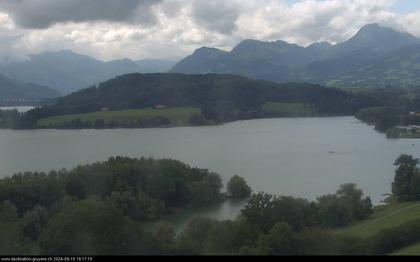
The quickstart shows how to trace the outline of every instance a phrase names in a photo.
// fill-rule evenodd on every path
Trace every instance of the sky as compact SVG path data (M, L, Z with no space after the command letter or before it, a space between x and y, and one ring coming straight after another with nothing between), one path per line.
M48 51L68 49L106 61L114 59L129 58L134 60L141 59L178 59L190 54L197 48L204 46L213 47L229 50L244 39L255 39L265 41L283 40L305 46L315 42L326 41L333 43L344 41L353 35L365 24L376 23L410 33L420 38L420 0L117 0L0 0L0 62L26 59L28 55Z

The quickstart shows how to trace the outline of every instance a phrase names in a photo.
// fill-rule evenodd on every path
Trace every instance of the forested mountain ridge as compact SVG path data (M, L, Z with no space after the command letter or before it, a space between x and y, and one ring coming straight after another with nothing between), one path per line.
M237 74L252 78L280 82L309 82L344 87L382 87L388 85L395 85L402 86L420 83L420 74L410 74L408 80L400 79L394 80L406 72L397 66L406 62L407 57L398 54L410 46L420 46L420 40L410 34L381 26L377 24L369 24L360 29L356 35L344 42L333 45L327 42L315 43L307 47L287 43L283 41L265 42L254 40L245 40L240 43L229 52L216 49L204 48L198 49L191 55L182 60L172 68L170 72L199 74L204 73ZM395 74L390 78L379 81L381 75L375 76L375 71L388 72L388 68L382 67L382 60L394 53L394 60L396 67L392 68ZM203 56L203 50L207 51Z
M167 125L172 122L168 120L177 112L185 112L185 108L191 112L187 117L191 117L188 123L195 125L202 125L214 123L222 123L237 120L277 117L354 115L359 109L382 104L370 96L359 95L333 88L328 88L313 84L297 83L280 84L271 82L254 80L235 75L199 74L195 75L175 74L129 74L120 76L102 83L57 99L54 104L37 108L25 114L17 128L40 128L38 120L58 116L68 115L73 117L69 123L64 123L62 117L59 126L49 126L55 128L71 127L76 128L94 127L93 121L98 121L98 128L115 127L145 127ZM152 123L137 123L139 114L153 115ZM115 116L123 111L131 115L127 121ZM82 124L83 117L91 122ZM115 121L103 124L106 119ZM94 113L88 117L80 114ZM182 122L186 123L184 114ZM110 113L114 116L109 118ZM143 112L137 110L148 110Z
M330 105L337 98L351 100L351 96L347 93L337 89L327 88L311 84L279 84L270 82L253 80L243 77L232 75L219 75L215 74L195 75L173 74L128 74L109 80L98 85L87 88L58 99L56 103L48 108L60 111L64 114L90 112L103 109L105 107L110 110L115 110L131 108L142 108L153 107L157 105L164 105L168 107L191 106L199 107L206 106L212 106L214 110L221 109L238 109L249 110L254 109L266 102L297 102L316 103L323 99L331 98Z

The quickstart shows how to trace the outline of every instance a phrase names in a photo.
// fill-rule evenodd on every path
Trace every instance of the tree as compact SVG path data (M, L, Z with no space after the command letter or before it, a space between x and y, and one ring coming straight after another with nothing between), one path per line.
M229 181L227 185L227 191L229 195L233 198L238 198L238 199L242 198L246 198L250 196L252 192L252 190L247 184L244 178L239 176L235 175Z
M363 191L357 188L356 184L345 184L340 186L340 189L333 195L326 195L318 198L318 204L320 220L322 225L328 227L338 227L346 225L354 221L364 219L373 212L373 206L369 197L363 198Z
M262 235L258 238L257 243L257 249L261 251L262 254L269 255L296 255L299 249L299 242L297 234L293 230L288 224L284 223L277 223L269 232L268 234Z
M209 205L216 202L216 201L220 200L220 191L223 186L222 181L219 175L215 173L206 173L202 180L190 184L189 189L190 201L193 207L197 207L205 205Z
M351 184L345 184L340 186L340 188L337 192L338 198L342 200L345 204L349 206L352 211L353 215L353 219L357 220L361 220L366 218L367 216L371 214L373 210L373 206L370 197L363 198L363 191L357 188L356 184L349 183Z
M215 255L231 255L235 253L242 246L243 242L240 232L240 224L235 221L226 220L228 221L218 221L213 223L208 233L207 237L205 241L203 250L204 254Z
M102 119L96 119L93 125L95 129L101 129L105 127L105 121Z
M217 120L217 114L216 110L214 110L213 106L210 105L206 103L207 104L202 105L201 110L202 113L201 114L205 120Z
M164 203L160 200L152 198L142 191L140 189L136 196L129 192L124 192L122 193L114 191L109 198L108 201L113 207L122 211L126 215L133 219L138 221L143 220L149 220L158 219L163 212L165 207Z
M253 194L245 206L241 211L241 213L249 223L255 226L264 232L268 232L272 227L274 223L274 219L272 215L273 199L273 195L267 194L262 192L256 193L258 194Z
M0 255L6 256L15 255L22 255L25 249L25 241L21 226L18 222L18 214L17 209L15 205L9 201L5 201L0 204Z
M214 200L219 200L220 194L220 192L223 187L223 183L221 177L217 173L209 172L205 177L203 180L208 184L211 190L212 195Z
M17 223L0 223L0 256L23 255L26 250L26 243L20 225Z
M47 226L40 236L40 242L41 253L45 255L134 255L151 254L158 252L152 236L142 230L139 224L125 217L122 213L103 202L95 200L86 200L71 204L55 215L51 218Z
M4 202L0 204L0 224L3 223L12 223L16 222L18 218L18 214L17 209L15 205L9 201L4 201Z
M163 224L158 224L155 229L153 233L154 239L155 239L160 251L161 251L160 255L168 255L175 254L176 252L176 233L173 228L167 225Z
M208 218L196 217L198 218L193 218L179 236L178 239L178 251L182 254L187 254L192 255L199 254L202 250L204 246L205 241L212 226L216 222Z
M353 220L353 216L352 212L351 207L347 205L344 201L340 200L337 195L326 195L318 198L318 203L319 213L321 224L325 227L340 227L349 224Z
M28 237L32 240L37 240L43 229L46 225L48 223L49 217L48 210L45 208L40 206L36 206L31 210L25 213L22 220L23 228L24 235Z
M394 165L398 167L397 168L395 174L394 182L392 184L392 191L394 195L398 197L398 199L403 201L408 200L417 200L420 196L420 181L419 177L420 175L417 166L420 160L410 155L402 155L395 161Z
M282 196L284 197L275 197L272 202L273 203L272 212L273 220L275 223L282 222L286 223L291 226L294 231L300 231L303 227L312 225L317 223L312 221L312 217L317 215L310 202L306 200L297 198Z

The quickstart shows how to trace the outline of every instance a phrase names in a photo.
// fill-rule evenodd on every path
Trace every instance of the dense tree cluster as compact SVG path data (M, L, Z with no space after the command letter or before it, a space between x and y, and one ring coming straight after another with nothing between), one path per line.
M157 160L144 158L138 159L123 157L115 157L105 162L77 167L69 171L65 170L55 171L48 173L27 173L19 174L0 180L0 201L9 201L15 204L19 213L23 214L38 205L48 208L52 208L63 199L80 200L85 199L90 196L96 196L103 200L107 200L120 205L138 206L143 212L146 205L158 215L166 208L175 208L189 206L200 206L214 203L220 200L221 196L222 182L219 175L202 169L192 168L178 161L172 160ZM128 208L133 213L135 208Z
M420 125L420 118L418 114L420 111L420 88L403 89L401 88L389 88L385 89L372 90L367 93L363 90L359 97L362 95L369 100L364 101L371 105L370 106L363 108L356 113L356 117L367 124L374 125L376 130L388 133L391 138L394 135L389 131L398 125L406 126L411 125Z
M47 126L47 128L62 129L103 129L108 128L106 129L125 128L140 128L163 127L167 127L171 125L171 122L169 118L161 116L157 117L153 117L136 121L132 120L128 121L129 120L115 121L117 120L106 121L101 118L94 121L84 120L79 119L81 118L76 118L73 120L67 121L57 124L52 124Z
M352 255L387 254L400 248L418 242L420 238L420 221L413 221L394 228L383 230L369 238L357 238L337 233L332 230L366 218L374 211L371 202L355 184L343 184L335 194L322 196L313 201L297 198L267 194L262 192L252 194L236 220L218 221L207 218L195 218L178 234L171 228L163 224L154 226L152 230L148 230L142 225L143 221L157 219L172 209L208 205L220 200L222 184L219 176L206 170L192 168L180 162L171 160L135 159L116 157L105 162L78 167L70 171L64 170L48 173L27 173L0 180L0 255L34 254L33 245L38 246L40 254L49 255L140 255L144 254L213 255ZM417 193L418 160L410 156L403 155L394 162L397 168L393 191L402 200L413 200ZM228 184L228 195L245 197L249 195L249 187L241 177L235 175Z
M289 224L295 231L307 227L321 226L330 228L344 226L352 222L364 219L373 211L373 206L369 197L363 198L363 192L353 184L345 184L340 187L336 194L327 195L319 197L317 201L312 202L302 199L297 199L290 197L279 197L264 193L254 194L241 212L248 222L252 224L263 232L268 232L276 223L283 222Z
M20 120L21 114L16 110L0 110L0 128L4 128L17 127Z
M400 200L404 201L411 200L420 200L420 170L418 169L419 159L416 159L409 155L402 155L395 161L394 165L398 167L397 168L395 174L394 182L392 184L392 191L395 196Z
M122 157L116 157L102 163L96 163L91 165L79 166L69 171L63 170L46 173L24 173L0 179L0 224L6 228L0 234L0 243L5 243L7 238L12 239L11 243L2 245L3 250L2 254L22 254L23 245L19 244L25 238L30 241L37 241L45 232L47 224L50 228L52 223L57 220L57 225L65 226L65 222L60 220L55 216L80 217L80 224L74 225L71 219L67 223L74 228L74 234L83 232L84 228L77 231L79 226L90 227L83 219L83 214L88 219L92 219L91 211L98 207L98 212L108 212L115 217L120 216L120 226L125 226L123 217L133 221L155 220L176 209L210 205L222 200L224 196L220 193L223 185L219 175L202 169L192 168L178 161L171 160L137 159ZM42 247L46 247L50 243L56 243L57 239L50 242L50 235L40 242ZM102 223L103 228L99 228L97 233L103 231L109 221ZM80 213L72 213L68 210L76 210L81 207ZM97 217L97 224L103 218L103 214ZM63 250L70 250L65 248L67 244L63 243ZM68 230L60 226L59 230ZM52 249L52 253L61 249ZM15 242L18 246L10 246Z

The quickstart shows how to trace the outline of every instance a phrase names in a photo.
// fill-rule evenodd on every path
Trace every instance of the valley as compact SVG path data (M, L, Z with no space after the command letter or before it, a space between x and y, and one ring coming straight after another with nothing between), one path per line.
M420 4L415 1L316 0L231 0L158 0L84 0L0 0L0 261L93 261L112 256L228 256L419 256L420 250Z

